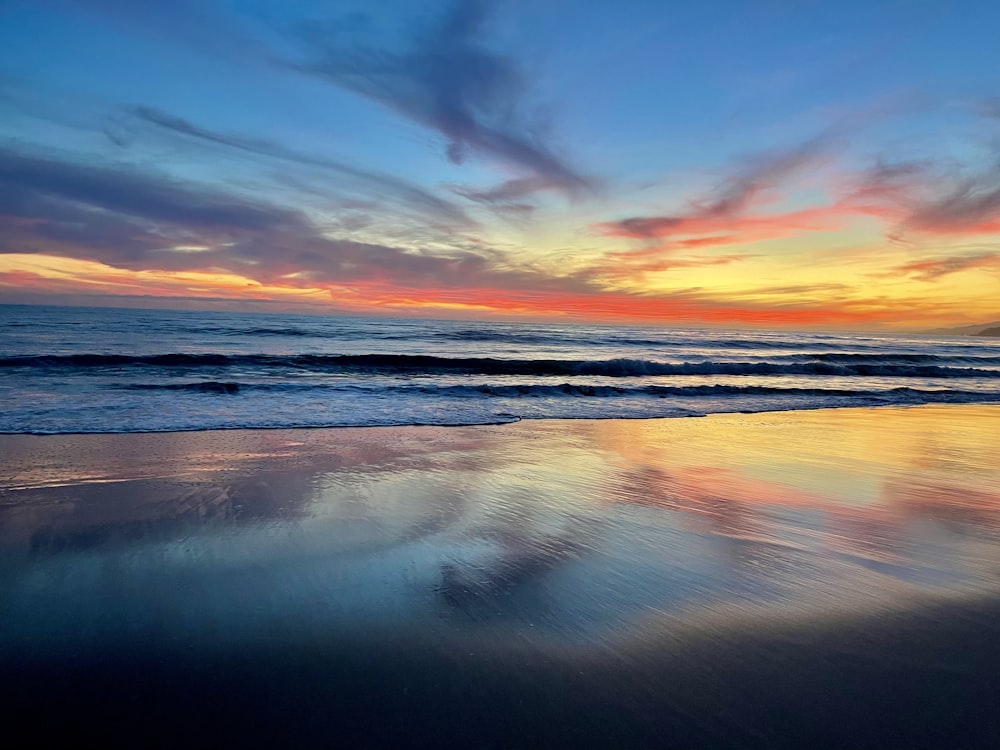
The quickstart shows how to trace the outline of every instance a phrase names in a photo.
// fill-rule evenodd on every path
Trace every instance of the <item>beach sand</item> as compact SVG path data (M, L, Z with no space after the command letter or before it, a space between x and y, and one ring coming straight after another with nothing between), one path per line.
M494 747L996 748L1000 737L1000 407L969 405L724 415L695 419L522 422L506 426L378 428L0 437L0 716L7 731L26 730L36 746L92 738L103 746Z

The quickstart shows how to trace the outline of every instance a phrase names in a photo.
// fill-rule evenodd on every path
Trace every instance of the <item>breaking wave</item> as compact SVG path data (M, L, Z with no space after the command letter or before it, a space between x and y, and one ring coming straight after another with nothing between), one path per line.
M924 360L908 360L896 353L885 357L840 354L836 359L815 357L805 362L772 361L767 362L711 361L678 363L622 358L603 360L539 359L504 359L485 357L442 357L431 355L377 354L322 355L318 354L284 355L249 354L241 355L173 353L141 356L94 354L10 357L0 358L0 368L88 369L105 368L257 368L262 370L289 369L318 372L359 371L393 373L447 373L478 375L570 376L575 375L618 377L708 375L793 375L934 378L1000 378L1000 368L960 367L928 363ZM985 358L992 364L995 358Z

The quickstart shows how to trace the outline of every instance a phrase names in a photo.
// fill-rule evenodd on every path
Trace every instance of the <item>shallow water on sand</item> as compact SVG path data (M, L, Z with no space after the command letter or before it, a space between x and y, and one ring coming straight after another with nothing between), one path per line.
M369 429L2 438L0 509L0 710L40 738L96 736L105 744L250 744L442 747L996 747L1000 741L1000 648L1000 407L957 406L720 416L696 420L536 422L497 427Z

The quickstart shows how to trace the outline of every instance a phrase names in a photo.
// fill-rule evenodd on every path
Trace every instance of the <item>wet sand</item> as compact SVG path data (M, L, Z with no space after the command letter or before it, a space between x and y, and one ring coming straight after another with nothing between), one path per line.
M544 747L959 748L1000 747L1000 406L934 406L903 409L851 409L640 421L537 421L498 427L243 431L104 436L0 436L0 715L8 732L23 728L39 744L92 738L104 746Z

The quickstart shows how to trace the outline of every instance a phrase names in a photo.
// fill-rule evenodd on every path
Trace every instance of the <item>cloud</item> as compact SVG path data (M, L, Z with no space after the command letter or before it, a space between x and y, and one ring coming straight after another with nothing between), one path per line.
M481 205L502 216L513 218L525 217L532 214L537 207L523 199L538 192L549 190L557 190L561 187L543 177L533 176L508 180L492 188L476 188L468 186L454 185L450 187L453 193Z
M904 227L911 230L939 234L1000 234L1000 169L961 182L937 200L916 206L904 222Z
M773 195L773 189L803 170L818 164L828 151L834 137L828 133L788 151L769 154L749 160L705 197L689 202L687 210L671 214L633 217L597 224L594 230L606 236L657 241L630 253L641 255L660 255L683 248L725 246L777 239L808 232L841 230L854 217L870 216L887 225L887 236L891 241L906 242L910 235L1000 235L1000 160L974 173L968 167L929 160L894 163L880 158L872 167L847 178L838 198L826 205L779 212L760 211Z
M819 293L843 293L851 290L850 286L839 283L813 283L806 284L760 287L733 294L740 296L788 296L809 295Z
M43 253L90 260L130 269L223 271L247 275L263 283L278 283L289 274L312 285L375 281L419 288L463 288L481 286L529 290L534 293L557 290L581 292L595 288L588 279L540 273L537 269L506 269L502 255L489 249L454 247L440 250L416 252L389 245L358 242L328 237L302 213L234 194L211 191L152 172L141 172L132 167L101 167L0 148L0 253Z
M588 271L604 278L642 283L646 274L684 268L694 268L727 265L758 257L751 254L735 254L681 258L674 256L650 258L624 252L608 254L601 262L590 267Z
M991 269L1000 271L1000 251L991 251L973 254L937 257L912 261L896 268L893 273L909 274L922 281L934 281L948 275L969 270L987 270Z
M740 244L784 237L804 232L833 230L841 227L844 212L835 207L817 207L769 214L751 213L752 209L766 200L769 191L806 168L815 165L827 152L833 137L829 134L823 134L788 150L758 155L744 161L708 195L690 202L686 211L658 216L636 216L596 225L596 231L607 236L637 239L667 240L667 243L638 252L660 253L679 247L726 245Z
M97 167L54 159L0 147L0 185L4 186L7 199L25 207L30 200L39 208L55 199L63 200L65 210L72 210L73 205L90 205L118 214L192 227L249 230L268 230L299 221L294 212L245 197L192 188L159 175L154 177L128 168Z
M327 237L302 214L259 201L211 191L132 167L100 167L8 150L0 151L0 253L36 258L57 276L38 275L29 286L40 294L47 288L83 292L96 289L139 294L151 289L173 295L186 288L213 297L220 288L233 297L278 297L323 294L334 302L360 309L423 310L445 307L585 318L615 318L727 323L811 325L866 322L895 312L821 304L800 305L726 302L697 289L663 295L615 291L596 268L560 275L531 266L512 267L506 255L488 248L466 247L417 251ZM14 287L28 283L17 274L26 264L13 261L4 266ZM98 270L77 274L73 268L93 268ZM721 258L711 262L733 262L736 258Z
M879 163L861 174L848 196L843 199L842 205L860 213L866 213L894 223L893 232L900 237L912 233L928 235L983 235L1000 234L1000 161L975 174L968 174L968 170L961 167L926 161L922 162Z
M515 60L488 48L483 40L493 5L485 0L456 0L429 30L412 34L403 50L346 48L337 38L314 26L306 36L311 61L293 66L300 71L316 75L340 87L384 105L410 119L441 134L447 141L447 155L452 162L461 164L470 153L490 157L524 171L572 195L590 189L591 182L554 153L533 121L525 101L529 82Z
M206 143L258 156L292 163L327 171L378 198L387 199L419 213L436 222L458 228L471 228L476 224L457 206L403 179L359 168L336 160L314 155L307 155L266 140L248 138L206 129L181 118L150 107L142 106L131 109L135 117L160 129Z
M719 216L692 214L684 216L638 217L596 225L597 231L607 236L637 239L666 239L669 243L637 251L631 254L658 254L670 249L735 245L787 237L805 232L832 231L843 227L845 213L837 207L818 207L773 214L742 216Z
M818 160L827 154L833 139L832 132L827 132L808 140L790 149L760 154L748 158L732 177L718 187L715 194L695 203L695 214L707 217L729 217L741 215L750 208L762 192L779 184L807 167L815 166Z
M542 178L535 176L508 180L493 188L477 189L462 187L453 187L454 192L474 201L491 205L511 203L534 193L556 186Z

